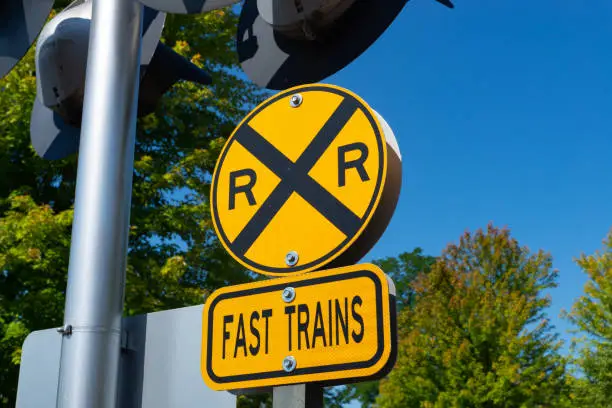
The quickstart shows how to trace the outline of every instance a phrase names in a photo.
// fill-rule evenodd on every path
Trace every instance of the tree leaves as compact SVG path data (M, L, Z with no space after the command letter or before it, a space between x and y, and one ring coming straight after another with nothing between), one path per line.
M578 376L573 380L575 402L575 406L580 407L605 408L610 407L612 399L612 229L603 244L603 249L592 255L582 255L577 259L577 263L588 276L588 280L585 286L585 294L575 302L570 313L565 315L584 335L576 341L573 350L577 355L574 362L578 369Z
M423 250L418 247L409 252L405 252L396 257L386 257L372 262L377 265L388 275L392 278L396 288L397 311L399 312L405 308L410 308L414 307L416 300L413 284L419 274L428 274L436 259L435 257L423 255ZM326 402L328 406L335 407L340 407L353 401L357 401L363 407L370 407L374 404L379 392L379 381L368 381L330 389L326 393Z
M381 407L518 407L559 406L567 402L565 363L558 353L561 344L543 312L550 302L541 292L556 286L557 272L552 270L552 258L544 252L531 253L527 248L520 247L507 230L501 230L489 225L486 231L468 232L461 237L458 244L451 244L445 249L428 274L420 274L414 284L416 301L414 308L405 308L399 316L400 339L398 361L388 378L381 383L381 393L376 404Z
M10 208L0 220L0 400L7 404L15 398L18 370L23 342L31 330L37 330L61 325L64 302L65 279L70 243L69 236L72 220L72 210L67 210L57 213L48 205L37 205L30 196L11 194L7 200L10 204Z

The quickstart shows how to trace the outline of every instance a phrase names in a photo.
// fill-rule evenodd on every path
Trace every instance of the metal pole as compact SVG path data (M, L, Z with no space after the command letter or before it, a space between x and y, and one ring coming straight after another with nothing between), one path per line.
M76 191L75 209L67 287L57 406L63 408L114 408L116 404L121 331L133 169L142 18L142 5L135 0L94 0L90 37Z
M323 395L323 387L317 384L301 384L296 385L277 387L273 387L273 408L323 408L323 404L324 400Z

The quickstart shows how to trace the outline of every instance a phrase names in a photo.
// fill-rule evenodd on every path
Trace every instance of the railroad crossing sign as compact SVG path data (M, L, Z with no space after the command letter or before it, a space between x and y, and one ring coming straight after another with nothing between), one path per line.
M365 264L311 273L297 277L287 277L218 289L207 301L203 310L201 368L203 379L210 388L217 390L233 390L312 382L324 383L328 385L373 379L386 375L395 362L396 346L395 292L394 283L376 265Z
M230 137L221 154L213 176L211 208L215 230L223 245L233 257L249 269L268 275L282 275L308 272L327 266L342 266L356 262L374 245L388 224L398 199L401 182L401 160L395 137L386 122L359 97L350 91L335 86L318 84L296 87L275 95L260 105L243 120Z

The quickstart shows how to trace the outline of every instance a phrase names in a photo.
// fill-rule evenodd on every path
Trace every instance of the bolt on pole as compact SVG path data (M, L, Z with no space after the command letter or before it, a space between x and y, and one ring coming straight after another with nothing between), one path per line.
M65 308L64 327L71 329L60 331L62 341L57 406L63 408L115 408L116 402L121 333L121 320L123 306L133 168L143 6L135 0L93 0L93 11L87 68L79 154L74 217Z

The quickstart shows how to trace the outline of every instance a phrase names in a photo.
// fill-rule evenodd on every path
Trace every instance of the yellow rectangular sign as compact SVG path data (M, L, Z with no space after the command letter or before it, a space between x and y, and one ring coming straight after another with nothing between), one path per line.
M395 361L396 347L395 290L392 281L375 265L364 264L312 273L296 277L282 278L223 288L213 293L203 308L203 333L201 363L202 376L209 387L216 390L230 390L276 386L308 382L345 383L382 377L391 369Z

